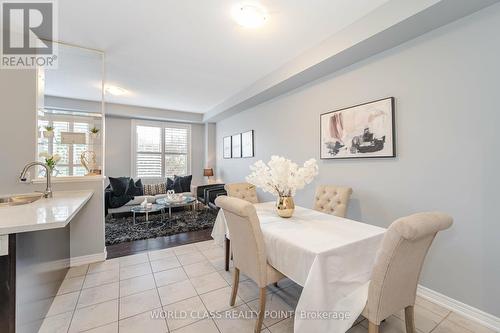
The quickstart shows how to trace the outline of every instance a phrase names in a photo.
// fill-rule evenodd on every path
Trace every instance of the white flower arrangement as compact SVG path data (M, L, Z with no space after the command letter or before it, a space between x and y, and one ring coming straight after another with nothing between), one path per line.
M294 196L297 190L301 189L311 182L318 173L318 166L315 159L308 159L301 168L295 163L290 160L280 156L272 156L267 165L261 160L250 166L251 174L246 177L247 182L259 187L266 192L279 196Z
M41 152L39 155L39 157L41 157L45 159L45 163L49 168L53 170L58 162L59 162L61 158L60 155L56 154L50 155L49 153L45 152Z

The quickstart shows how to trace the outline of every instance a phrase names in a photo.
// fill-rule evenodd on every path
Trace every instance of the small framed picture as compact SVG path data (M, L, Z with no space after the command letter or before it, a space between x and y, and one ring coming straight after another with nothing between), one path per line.
M241 134L241 143L242 157L245 158L254 157L253 135L253 130L251 130Z
M231 137L232 149L232 158L241 158L241 133L239 134L234 135Z
M231 150L231 136L228 136L223 138L223 158L228 159L232 157Z

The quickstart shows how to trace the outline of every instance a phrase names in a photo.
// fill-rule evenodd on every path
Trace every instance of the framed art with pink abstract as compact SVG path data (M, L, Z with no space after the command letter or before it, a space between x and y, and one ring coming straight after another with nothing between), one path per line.
M394 97L387 98L350 107L321 114L320 119L320 159L369 158L396 157L395 132L395 116Z

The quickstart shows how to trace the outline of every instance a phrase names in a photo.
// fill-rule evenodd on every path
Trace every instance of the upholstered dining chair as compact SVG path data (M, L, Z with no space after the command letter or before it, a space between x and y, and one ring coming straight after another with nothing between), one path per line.
M266 287L270 284L277 282L285 276L268 263L266 251L262 233L260 227L260 223L254 206L247 201L238 198L234 198L226 196L219 196L216 200L216 205L223 210L226 221L231 237L232 248L234 267L234 279L230 301L230 305L234 306L239 284L239 277L240 271L254 281L258 286L260 290L260 303L257 321L255 325L254 332L260 332L264 318L266 301Z
M349 200L352 193L352 189L348 187L342 187L331 185L319 185L316 190L314 204L312 209L329 214L341 217L345 217L346 215Z
M388 229L381 244L370 280L367 303L362 314L369 322L369 333L378 333L380 324L385 319L401 310L405 310L406 333L415 333L414 312L417 285L424 260L429 249L437 233L448 228L452 225L452 218L446 214L435 212L420 213L401 218L392 223Z
M258 202L257 193L255 185L245 182L240 183L230 183L225 185L224 188L227 192L227 196L232 197L238 198L249 202L253 204ZM230 254L230 241L226 236L225 243L225 270L227 271L229 270Z
M229 197L233 197L245 200L251 203L258 203L257 193L255 185L248 183L245 182L241 183L230 183L225 185L225 189Z

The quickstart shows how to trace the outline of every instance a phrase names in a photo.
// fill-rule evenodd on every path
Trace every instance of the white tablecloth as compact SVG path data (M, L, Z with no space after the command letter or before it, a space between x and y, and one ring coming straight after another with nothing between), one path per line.
M304 287L296 309L294 328L295 333L325 332L338 333L346 332L361 313L367 300L367 286L378 248L385 232L382 228L326 214L297 206L293 216L288 219L280 218L274 210L274 201L255 205L260 222L270 264L298 284ZM222 244L226 233L226 225L223 211L220 209L211 235L217 243ZM350 317L344 320L336 318L348 312Z

